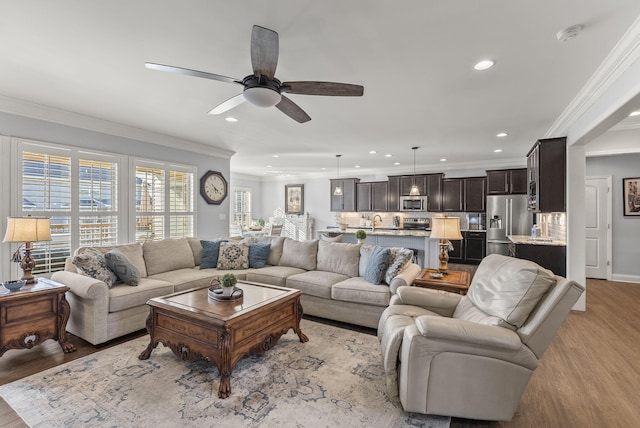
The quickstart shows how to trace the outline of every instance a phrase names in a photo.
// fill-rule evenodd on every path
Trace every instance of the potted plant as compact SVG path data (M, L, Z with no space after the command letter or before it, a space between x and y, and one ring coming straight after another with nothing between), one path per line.
M355 237L358 241L358 243L362 244L366 238L367 236L366 232L365 231L360 229L361 230L357 230L355 234Z
M235 288L237 282L237 278L234 274L230 273L225 273L220 280L220 284L223 292L223 296L227 297L231 296Z

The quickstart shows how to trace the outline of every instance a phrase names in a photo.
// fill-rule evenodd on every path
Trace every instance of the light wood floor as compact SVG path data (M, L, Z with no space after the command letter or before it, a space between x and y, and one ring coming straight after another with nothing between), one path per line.
M640 426L640 284L635 284L588 280L587 311L571 313L543 357L540 365L534 373L512 422L488 422L453 419L451 428L474 427L500 428L505 427L560 427L564 428L583 427L603 428ZM31 350L11 350L0 358L0 384L4 384L106 348L141 335L138 333L97 348L74 336L69 337L79 350L72 354L63 354L57 342L49 341ZM0 399L0 427L27 427L4 400Z

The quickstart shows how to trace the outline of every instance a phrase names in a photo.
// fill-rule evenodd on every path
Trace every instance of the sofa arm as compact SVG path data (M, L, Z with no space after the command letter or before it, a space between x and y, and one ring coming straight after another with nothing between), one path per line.
M414 280L418 277L422 270L420 266L414 263L410 263L392 279L390 285L389 283L390 290L394 295L397 289L402 286L408 286L413 284Z
M459 344L468 344L472 348L477 346L481 346L501 350L512 351L516 351L522 348L522 343L518 335L513 331L502 327L485 325L464 320L431 316L422 316L415 319L415 324L421 335L430 338L450 341Z
M400 304L418 306L429 310L445 317L451 317L462 297L461 295L444 291L410 286L404 286L397 289L397 293L398 299L394 299L393 304Z
M71 292L81 298L94 300L101 298L107 299L109 287L102 281L81 274L65 271L54 272L51 278L53 280L69 287Z

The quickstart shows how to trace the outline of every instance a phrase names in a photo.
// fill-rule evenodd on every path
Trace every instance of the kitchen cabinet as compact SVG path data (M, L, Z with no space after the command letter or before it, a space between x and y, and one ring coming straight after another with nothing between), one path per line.
M387 207L388 211L395 212L400 211L400 203L399 199L400 195L400 176L388 176L387 193Z
M486 212L486 177L472 177L470 178L464 178L464 196L463 211L468 212Z
M494 170L487 170L487 195L493 195L527 194L527 168L520 168L518 169Z
M463 240L451 240L453 250L449 251L449 263L471 264L478 265L486 255L486 232L464 231L462 232Z
M468 178L446 178L442 180L442 211L447 212L484 212L486 209L486 177L470 177Z
M433 212L437 212L442 211L442 186L443 174L428 174L427 179L428 211Z
M388 187L387 182L361 182L356 184L357 204L357 211L387 211L387 199Z
M528 186L527 190L528 200L528 210L536 212L565 212L566 178L566 137L538 140L527 155L527 166Z
M523 244L510 244L510 250L513 257L532 261L560 276L566 277L566 246L562 245L545 245Z
M400 196L409 196L411 188L414 182L417 186L421 195L427 195L427 186L426 181L427 177L423 174L418 174L420 175L401 176L400 181Z
M356 178L347 178L343 179L330 179L330 210L333 212L352 212L356 211L356 198L357 194L356 185L360 180ZM343 195L337 196L333 194L337 184L342 188Z

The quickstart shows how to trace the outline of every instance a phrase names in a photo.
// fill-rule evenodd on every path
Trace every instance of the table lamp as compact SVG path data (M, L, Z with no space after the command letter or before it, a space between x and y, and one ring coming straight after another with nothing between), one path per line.
M32 284L36 281L33 276L32 271L37 264L31 255L31 242L47 241L51 241L50 219L41 217L7 217L7 230L3 242L25 242L25 247L24 256L20 257L20 246L14 254L13 260L19 262L24 274L22 279L26 280L26 284Z
M439 264L439 272L446 275L448 272L448 262L449 258L448 254L449 240L459 240L463 239L460 229L460 217L431 217L431 229L430 238L436 239L440 239Z

